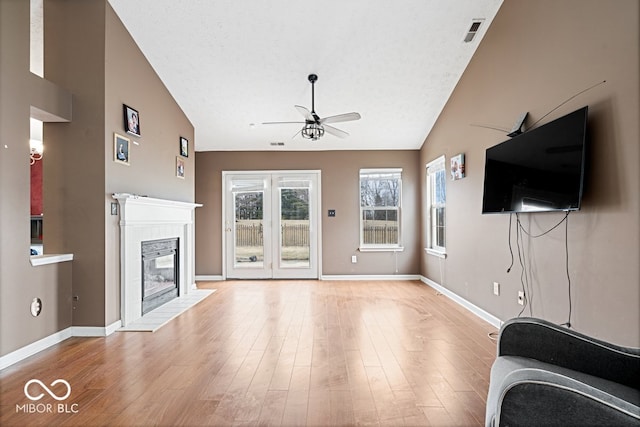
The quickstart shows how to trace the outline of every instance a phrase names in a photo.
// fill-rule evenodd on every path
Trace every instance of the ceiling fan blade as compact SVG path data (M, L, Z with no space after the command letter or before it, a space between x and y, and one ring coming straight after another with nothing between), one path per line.
M346 132L331 126L324 124L323 127L326 132L337 137L341 138L345 138L349 136L350 135Z
M264 122L261 124L265 125L280 124L304 124L307 122Z
M295 108L304 116L306 120L314 122L316 121L315 119L309 110L305 107L297 105L295 105Z
M301 131L305 128L301 128L300 130L293 135L291 139L293 139L297 136L303 132Z
M333 123L358 120L362 117L359 113L355 112L348 113L342 114L326 117L320 120L320 124L329 123Z

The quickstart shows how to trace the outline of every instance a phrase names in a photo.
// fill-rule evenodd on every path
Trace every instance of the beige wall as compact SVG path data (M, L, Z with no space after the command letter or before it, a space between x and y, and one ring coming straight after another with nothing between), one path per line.
M105 168L105 191L102 205L105 212L109 212L110 203L115 202L110 195L122 192L145 195L150 197L188 202L193 202L195 195L194 185L195 179L194 128L143 55L111 7L107 5L106 16L106 38L105 67L106 74L104 146ZM120 293L119 233L118 216L107 215L105 219L106 233L106 324L120 319L119 297ZM132 142L130 146L130 166L113 162L113 143L114 133L129 137ZM140 115L141 137L125 134L123 126L123 103L137 109ZM188 138L190 155L183 159L185 163L185 179L176 177L176 158L179 154L179 136Z
M398 274L416 274L418 270L419 221L420 217L418 151L371 151L273 152L198 152L196 158L196 201L205 205L196 210L196 275L222 275L222 263L221 210L222 192L221 171L254 170L321 170L322 188L321 215L322 225L322 274L327 275L391 275L396 274L396 259L393 253L361 253L357 251L359 244L359 168L398 167L403 168L402 234L405 251L397 254ZM327 209L336 209L336 218L327 217ZM351 255L358 255L358 264L351 264Z
M179 136L184 136L193 143L193 127L146 60L106 0L77 1L45 1L45 76L74 93L74 118L70 124L44 126L48 156L56 159L45 171L45 250L75 253L73 294L80 298L74 306L74 326L104 326L120 319L119 234L118 216L110 216L111 193L123 192L182 201L194 201L194 157L186 158L186 178L181 180L174 175ZM140 115L141 137L126 135L123 123L123 103L137 109ZM130 138L130 165L126 166L113 161L114 132Z
M447 181L447 259L443 261L428 255L422 255L421 273L503 320L518 315L521 308L516 301L521 285L519 259L510 273L505 272L510 263L508 243L509 215L481 215L485 149L507 139L501 132L474 126L475 124L509 128L521 112L529 111L529 125L578 92L603 80L607 82L573 99L543 120L542 124L589 104L589 130L591 134L591 164L581 211L570 214L568 229L569 266L573 304L572 323L577 330L625 345L640 346L640 241L639 114L639 3L635 0L611 2L592 1L540 1L506 0L422 149L421 165L442 154L448 158L459 153L465 153L467 178L460 181ZM525 243L534 315L559 323L566 322L569 308L565 264L564 224L548 235ZM524 227L534 234L548 229L562 218L562 213L522 215ZM500 297L492 295L492 281L501 282L502 292Z
M71 326L108 326L119 319L119 234L118 217L109 215L112 192L125 192L183 201L194 201L194 155L186 158L186 179L174 177L179 135L188 138L193 149L194 133L192 126L132 40L106 0L49 0L45 2L45 82L29 73L29 2L22 0L1 0L0 5L0 126L0 226L0 355L4 355ZM29 119L31 106L72 121L68 123L44 123L44 244L46 253L73 253L74 261L33 268L29 261ZM122 103L138 108L141 116L142 138L134 138L140 145L132 145L130 167L113 163L113 132L124 134ZM37 319L30 315L29 306L34 296L43 299L43 312ZM72 304L72 296L80 299Z
M79 300L74 303L73 324L77 326L105 326L105 292L104 288L105 266L105 236L103 195L105 183L104 138L105 116L105 5L103 1L76 1L52 0L44 2L45 33L44 66L45 78L73 92L73 113L71 123L46 123L43 130L43 139L46 151L43 169L44 244L46 253L74 253L74 279L72 292Z
M29 1L3 0L0 4L0 356L71 326L72 317L71 292L72 280L72 266L69 262L32 268L29 259L30 230L29 225L30 206L29 196L30 182L28 157L29 153L29 128L30 106L33 105L53 115L64 117L69 114L69 94L48 82L43 82L29 74ZM43 311L39 317L30 316L30 306L33 298L41 298Z

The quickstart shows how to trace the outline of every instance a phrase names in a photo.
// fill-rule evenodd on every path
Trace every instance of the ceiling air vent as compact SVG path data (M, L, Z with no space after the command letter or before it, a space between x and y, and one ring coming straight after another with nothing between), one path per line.
M478 31L484 19L474 19L464 39L464 42L471 42L474 38Z

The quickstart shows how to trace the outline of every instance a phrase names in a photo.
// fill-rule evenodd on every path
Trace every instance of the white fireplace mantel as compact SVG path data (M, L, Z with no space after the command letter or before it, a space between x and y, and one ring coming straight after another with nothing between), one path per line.
M119 202L120 210L120 259L121 281L121 316L122 326L126 326L132 322L142 317L142 262L141 245L143 241L171 238L179 238L179 295L184 297L195 284L195 268L194 253L195 249L194 228L195 208L203 206L200 204L152 198L123 193L113 194L113 198Z

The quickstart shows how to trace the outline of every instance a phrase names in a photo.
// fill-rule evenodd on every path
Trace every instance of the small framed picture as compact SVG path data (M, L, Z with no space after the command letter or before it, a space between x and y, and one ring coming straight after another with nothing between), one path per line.
M188 141L185 137L180 137L179 140L179 149L180 155L184 157L188 157Z
M185 165L184 158L183 160L180 156L176 157L176 177L183 179L185 178Z
M124 120L124 127L126 132L139 137L141 135L140 128L140 119L138 111L128 106L123 104Z
M121 164L130 165L130 140L127 138L116 133L114 133L114 161Z
M465 177L465 154L459 154L451 158L451 176L452 180L457 180L461 179Z

